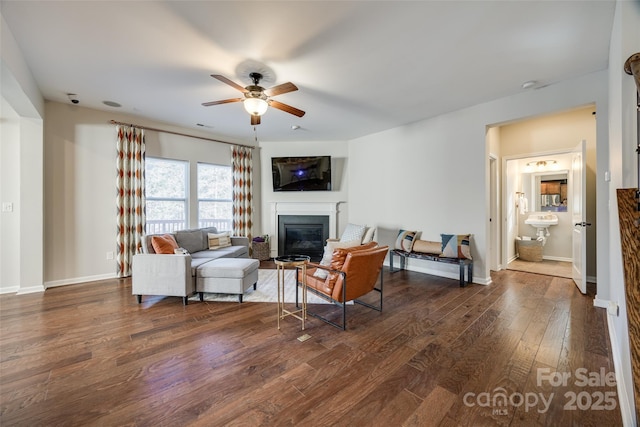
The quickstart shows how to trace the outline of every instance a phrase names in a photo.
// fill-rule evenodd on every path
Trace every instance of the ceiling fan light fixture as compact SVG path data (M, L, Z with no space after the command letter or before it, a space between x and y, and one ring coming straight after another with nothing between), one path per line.
M267 111L268 105L267 101L261 98L255 98L246 98L243 102L244 107L247 112L252 115L261 116Z

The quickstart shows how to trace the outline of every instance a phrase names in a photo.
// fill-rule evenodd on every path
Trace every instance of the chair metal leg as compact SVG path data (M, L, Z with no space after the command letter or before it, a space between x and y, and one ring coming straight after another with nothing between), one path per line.
M312 288L308 288L307 291L312 293L342 308L342 324L334 322L318 314L308 311L306 312L310 315L324 322L342 330L346 330L346 302L341 302L334 300L326 295L319 292ZM381 312L383 307L383 270L381 267L380 272L380 288L374 288L373 290L380 293L380 301L378 306L366 303L359 300L352 300L357 304L362 305L375 310ZM347 279L345 275L341 272L343 276L342 300L346 301L346 293ZM296 306L298 306L297 289L300 284L296 279L297 286L296 289Z

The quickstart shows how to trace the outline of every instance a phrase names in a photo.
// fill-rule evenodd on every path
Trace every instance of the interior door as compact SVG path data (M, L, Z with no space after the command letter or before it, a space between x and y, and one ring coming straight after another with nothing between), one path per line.
M584 140L573 150L571 171L572 187L572 200L571 207L573 228L572 239L572 276L575 283L579 290L586 295L586 227L591 224L586 223L586 169L585 165L586 159L586 141Z

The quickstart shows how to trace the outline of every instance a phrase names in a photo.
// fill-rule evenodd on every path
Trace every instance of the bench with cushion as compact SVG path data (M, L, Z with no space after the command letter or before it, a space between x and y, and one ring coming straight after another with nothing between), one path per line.
M460 286L463 287L468 283L472 283L473 279L473 260L469 252L470 235L454 235L442 234L442 242L437 242L414 239L416 232L400 230L396 244L396 248L390 251L389 260L390 272L396 272L405 269L408 257L410 258L459 265L459 270ZM394 269L394 256L400 257L400 269ZM467 279L465 282L465 268Z

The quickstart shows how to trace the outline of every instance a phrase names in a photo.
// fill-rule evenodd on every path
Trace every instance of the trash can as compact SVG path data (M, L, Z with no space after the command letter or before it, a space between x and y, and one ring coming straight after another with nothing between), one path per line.
M518 258L522 260L527 261L539 262L543 260L543 256L542 252L543 248L543 242L536 240L516 240L516 249L518 253Z

